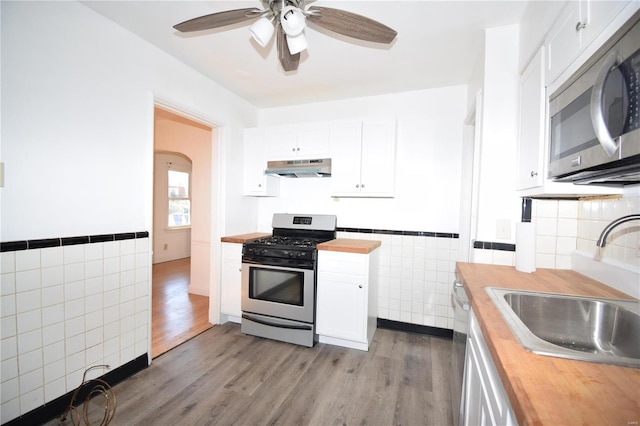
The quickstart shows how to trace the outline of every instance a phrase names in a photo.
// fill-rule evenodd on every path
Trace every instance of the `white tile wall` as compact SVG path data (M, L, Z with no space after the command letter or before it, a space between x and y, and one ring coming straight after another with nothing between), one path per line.
M576 248L576 241L578 221L578 208L579 202L575 200L533 200L532 220L536 225L536 267L540 268L563 269L571 269L571 254Z
M601 249L597 248L596 242L604 228L612 221L623 216L640 213L640 196L626 196L628 197L616 198L588 199L580 202L579 217L577 236L577 249L581 251L626 264L634 268L640 268L640 222L632 221L620 225L611 232L606 241L606 246Z
M453 329L453 309L451 301L451 289L455 274L455 263L458 258L459 239L380 234L338 232L338 238L345 238L379 240L382 242L379 255L379 297L378 318L447 329Z
M0 350L1 422L5 423L77 388L86 369L93 365L109 364L111 368L116 368L146 353L148 349L150 262L148 237L128 240L1 253L0 298L1 346ZM96 368L93 378L107 372Z
M640 196L589 198L579 200L555 200L539 199L533 200L532 222L536 223L536 268L571 269L571 253L576 250L616 261L636 269L640 268L640 223L636 221L629 222L620 226L610 234L605 248L597 249L596 242L604 227L613 220L626 215L640 213ZM515 266L515 253L492 250L473 249L473 262Z

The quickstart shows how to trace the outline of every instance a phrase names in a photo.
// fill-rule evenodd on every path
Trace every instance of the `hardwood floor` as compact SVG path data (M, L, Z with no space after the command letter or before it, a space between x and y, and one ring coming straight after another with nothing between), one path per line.
M378 328L369 352L322 344L309 348L241 334L239 324L227 323L206 331L187 342L155 359L149 367L114 387L117 400L117 410L111 425L356 425L452 425L449 385L450 340Z
M154 264L152 274L152 359L212 327L208 320L209 297L197 295L187 293L190 280L190 257L173 261Z

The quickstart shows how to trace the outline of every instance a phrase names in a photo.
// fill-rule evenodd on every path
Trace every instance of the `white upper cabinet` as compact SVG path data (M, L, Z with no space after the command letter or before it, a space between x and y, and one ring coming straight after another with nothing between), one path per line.
M576 59L603 31L623 9L627 5L632 2L628 0L602 0L596 1L590 0L568 1L567 5L548 34L545 43L547 51L547 86L551 85Z
M266 168L267 162L265 154L265 145L264 130L260 128L249 128L244 130L244 145L243 194L251 196L275 196L279 195L279 178L265 175L264 172Z
M581 12L582 2L570 1L550 31L546 41L546 48L548 56L547 65L548 69L547 78L547 85L556 79L559 75L577 56L580 50L581 44Z
M520 86L519 138L518 155L517 189L521 190L541 186L544 178L544 155L546 120L546 110L544 56L544 47L541 47L521 77Z
M330 154L330 123L311 123L287 126L270 127L265 128L266 154L268 161L279 160L328 158Z
M619 187L609 187L585 185L576 185L565 182L555 182L547 178L547 173L549 153L548 144L548 113L547 90L544 84L545 76L545 49L543 45L523 73L520 82L520 104L518 150L518 167L516 185L519 197L528 197L573 198L577 196L605 195L622 193Z
M333 122L331 126L332 187L332 196L339 197L393 197L395 184L396 125L394 118L386 117L384 118L373 118L362 120L349 120Z
M583 10L584 11L582 19L585 19L584 13L586 13L585 25L581 32L582 36L581 42L583 47L588 45L607 27L626 5L631 2L628 0L601 0L597 1L584 1Z

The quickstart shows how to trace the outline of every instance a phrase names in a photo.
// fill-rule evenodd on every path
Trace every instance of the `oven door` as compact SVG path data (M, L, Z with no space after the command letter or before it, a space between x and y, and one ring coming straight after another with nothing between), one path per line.
M243 313L251 313L309 323L314 323L315 275L314 269L300 269L289 267L275 266L258 263L248 263L243 260L242 269L242 281L241 306Z

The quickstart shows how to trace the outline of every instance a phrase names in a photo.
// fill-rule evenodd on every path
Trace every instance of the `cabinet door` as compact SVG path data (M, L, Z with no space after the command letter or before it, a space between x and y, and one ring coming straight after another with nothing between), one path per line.
M546 109L544 77L544 47L541 47L523 74L520 83L520 110L517 188L519 190L542 186L544 177L544 151L546 120Z
M515 417L509 401L475 316L471 310L465 369L464 411L465 415L464 420L464 425L515 425Z
M317 333L325 336L365 343L367 339L367 332L368 272L368 255L320 251L318 255L318 274L316 316Z
M368 119L363 121L362 130L361 182L361 191L363 195L368 196L390 197L394 195L395 177L395 150L396 136L395 119L391 118L384 118L382 119Z
M279 127L269 127L264 129L265 133L266 157L268 161L279 160L285 160L297 158L297 156L299 149L297 143L297 128L294 126L283 126Z
M317 159L330 157L330 127L329 123L312 123L299 125L297 130L297 157L303 159Z
M242 245L235 243L222 243L221 285L221 313L241 317L241 255Z
M573 1L569 1L567 5L550 31L546 41L547 57L547 68L548 72L547 81L547 86L551 84L567 67L577 56L581 47L581 8L584 7L583 2Z
M629 0L599 0L597 1L588 1L583 5L582 12L582 19L586 25L582 32L582 49L587 46L608 26L615 17L629 2Z
M331 191L333 196L351 196L360 194L361 143L362 137L362 122L358 120L347 120L332 122L330 135L332 166Z
M265 149L265 144L263 130L258 128L250 128L244 130L244 153L243 176L243 194L253 196L276 196L279 192L279 182L278 178L271 176L266 176L264 172L266 168Z
M465 412L464 425L499 425L495 417L488 399L488 394L481 370L482 366L478 358L477 350L473 345L469 345L467 352L467 358L468 360L466 374L466 394L465 398L466 402Z
M366 342L366 333L365 291L362 277L328 273L318 274L317 307L317 333L326 336L360 342Z

